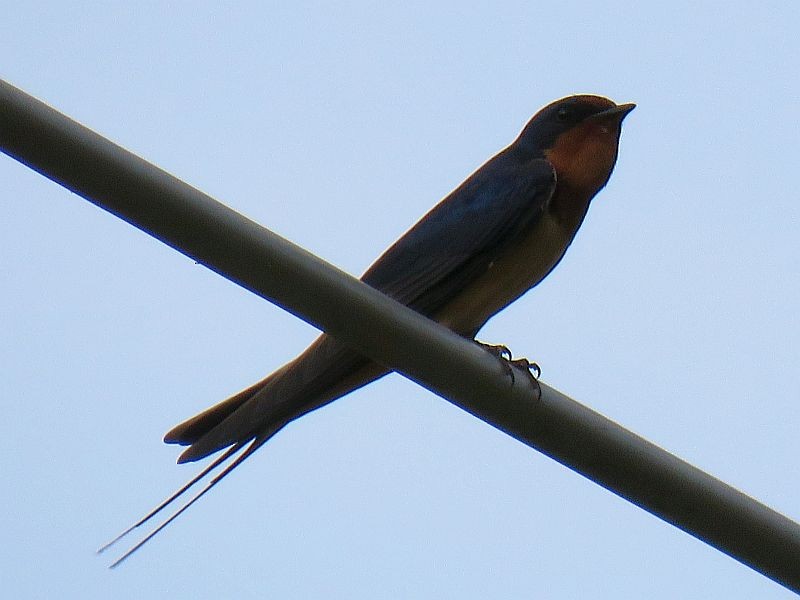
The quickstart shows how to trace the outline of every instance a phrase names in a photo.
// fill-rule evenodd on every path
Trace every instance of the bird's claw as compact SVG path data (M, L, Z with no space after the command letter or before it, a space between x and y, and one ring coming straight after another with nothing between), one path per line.
M511 362L512 356L511 352L507 346L503 345L497 345L487 344L482 342L476 341L476 343L488 352L494 356L504 359Z
M509 360L509 364L523 369L527 373L537 392L537 401L542 399L542 390L539 381L541 374L541 369L537 363L529 361L526 357L513 360ZM514 380L512 371L512 385Z
M530 361L526 358L513 359L512 354L508 347L504 345L492 345L476 341L476 343L494 356L503 359L503 363L513 385L515 381L514 367L523 369L529 376L538 392L538 397L541 398L542 391L538 380L541 375L541 369L537 363Z
M517 367L521 368L529 372L531 376L534 380L538 380L541 375L541 369L539 365L535 362L531 362L526 358L518 358L520 359L509 360L510 364Z

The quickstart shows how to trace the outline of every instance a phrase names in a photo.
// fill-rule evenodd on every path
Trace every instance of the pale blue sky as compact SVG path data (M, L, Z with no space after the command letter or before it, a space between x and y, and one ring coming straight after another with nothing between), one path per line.
M640 105L625 122L618 165L562 264L545 283L492 321L479 336L539 361L546 382L795 519L800 519L800 316L800 211L795 176L800 163L798 3L670 3L670 7L642 8L636 3L419 3L391 9L371 3L256 3L221 9L213 3L121 4L21 3L0 20L0 76L349 272L359 275L384 248L487 158L511 141L532 114L554 98L587 91ZM170 426L256 380L295 355L316 335L313 329L6 157L0 156L1 403L0 579L5 597L146 598L789 598L785 589L395 375L294 423L125 566L111 573L93 551L194 473L196 466L175 466L176 449L159 441Z

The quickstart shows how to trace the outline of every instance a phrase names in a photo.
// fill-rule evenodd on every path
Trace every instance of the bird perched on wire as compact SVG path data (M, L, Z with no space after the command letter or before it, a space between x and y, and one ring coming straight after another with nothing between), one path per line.
M463 336L473 338L487 320L539 283L560 261L583 221L591 200L608 181L616 162L622 121L635 104L619 104L595 95L575 95L555 101L538 112L509 146L489 160L429 212L378 259L362 277L362 281ZM165 435L165 442L189 446L178 459L181 463L199 460L226 448L226 452L185 486L117 539L144 523L209 472L242 451L234 460L185 506L113 565L121 562L289 422L385 375L389 371L325 333L297 358L245 390L176 426Z

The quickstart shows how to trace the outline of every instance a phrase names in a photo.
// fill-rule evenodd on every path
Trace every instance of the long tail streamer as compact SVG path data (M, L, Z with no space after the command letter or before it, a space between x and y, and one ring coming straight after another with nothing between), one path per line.
M118 566L150 540L204 495L247 458L267 440L269 436L262 435L253 439L248 446L246 441L235 444L183 486L146 515L109 542L97 550L98 554L103 553L132 532L152 519L210 473L237 454L243 447L247 446L244 452L228 465L221 472L208 482L204 488L189 500L167 519L110 565L112 569Z

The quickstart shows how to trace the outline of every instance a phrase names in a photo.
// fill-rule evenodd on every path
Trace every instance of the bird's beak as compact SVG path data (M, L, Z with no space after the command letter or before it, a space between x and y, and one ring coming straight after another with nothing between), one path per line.
M595 114L591 115L588 119L593 120L604 120L616 117L620 121L637 106L633 103L628 103L615 106Z

